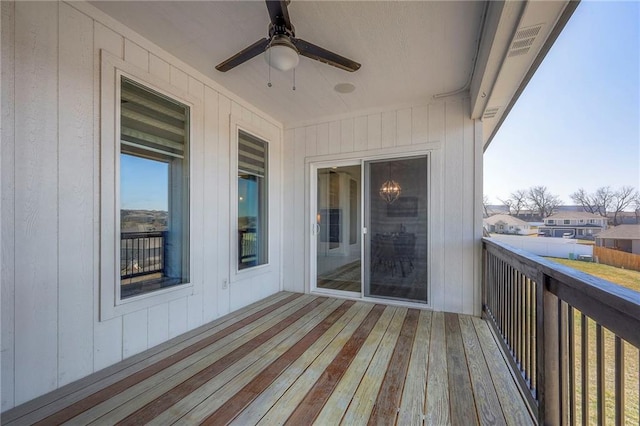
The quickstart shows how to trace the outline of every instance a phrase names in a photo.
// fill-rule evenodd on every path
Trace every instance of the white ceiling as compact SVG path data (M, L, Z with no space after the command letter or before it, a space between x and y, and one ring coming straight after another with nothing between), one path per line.
M426 101L436 94L460 89L467 84L472 69L485 2L478 1L424 2L394 2L299 1L293 0L287 9L296 31L296 36L361 63L361 70L351 73L302 57L296 71L296 91L292 90L293 72L271 71L272 88L267 87L268 67L261 55L225 73L217 72L214 66L256 41L267 36L269 16L263 1L99 1L92 4L283 123L289 125L350 112ZM357 90L348 94L339 94L332 88L339 83L353 83Z

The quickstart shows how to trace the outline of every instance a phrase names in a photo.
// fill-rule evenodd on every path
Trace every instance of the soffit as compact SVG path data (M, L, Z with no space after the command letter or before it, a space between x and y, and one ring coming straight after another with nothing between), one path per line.
M108 1L91 3L98 8L281 122L286 126L309 121L317 121L325 117L397 105L424 103L436 94L460 89L467 84L472 68L485 4L481 2L360 2L294 1L289 4L289 13L298 37L362 63L362 68L353 74L303 57L296 69L296 90L292 91L293 73L271 70L272 88L267 87L269 69L262 57L257 57L225 73L216 72L215 65L266 35L269 19L266 7L263 1L196 2L180 1ZM357 89L349 94L336 93L333 88L338 83L352 83Z

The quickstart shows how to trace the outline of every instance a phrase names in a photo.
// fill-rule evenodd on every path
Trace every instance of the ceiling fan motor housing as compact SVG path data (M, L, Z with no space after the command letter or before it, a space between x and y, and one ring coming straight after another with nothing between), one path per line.
M259 40L216 66L217 71L225 72L239 65L264 52L265 59L269 65L281 71L286 71L296 67L299 62L299 55L307 57L350 72L354 72L360 68L360 64L347 58L306 41L295 37L295 29L289 17L287 7L290 2L289 0L265 0L271 21L269 25L269 37Z
M267 63L271 66L281 71L286 71L295 68L299 62L299 53L297 48L293 44L288 35L279 35L273 36L265 52L264 56Z

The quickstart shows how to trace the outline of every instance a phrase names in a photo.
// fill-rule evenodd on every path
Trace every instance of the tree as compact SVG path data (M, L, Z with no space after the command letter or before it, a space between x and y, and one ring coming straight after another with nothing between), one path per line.
M597 189L595 195L596 201L600 207L599 214L604 217L607 217L607 214L611 209L612 204L615 198L615 192L608 186Z
M510 198L506 200L500 200L504 205L508 207L510 215L517 216L520 214L521 210L527 206L527 191L521 189L515 191L510 194Z
M617 218L619 213L630 207L632 207L640 195L635 188L628 186L622 186L619 190L615 191L608 186L598 188L593 194L589 194L582 188L571 195L572 200L583 207L585 211L607 217L609 213L613 213L613 226L618 224Z
M484 216L487 217L489 217L489 210L488 212L490 202L488 197L487 195L483 195L483 202L482 200L483 206Z
M613 212L613 224L614 226L618 225L618 220L617 222L618 214L621 212L637 203L640 198L640 193L634 188L630 186L622 186L619 190L615 192L611 203L612 207L611 211Z
M579 190L571 194L570 196L574 203L583 207L585 211L594 214L598 214L598 206L594 196L588 194L582 187Z
M577 204L581 205L587 212L600 215L606 217L607 213L610 209L615 193L609 186L598 188L594 193L590 194L588 193L582 188L570 195L573 201Z
M561 201L557 195L551 194L545 186L536 186L529 189L527 193L527 201L532 210L536 211L541 218L545 218L553 214L556 209L561 203Z

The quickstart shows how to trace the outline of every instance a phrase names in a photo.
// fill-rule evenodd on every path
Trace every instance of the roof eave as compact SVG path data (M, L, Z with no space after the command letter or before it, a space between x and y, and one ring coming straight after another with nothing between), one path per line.
M470 89L471 101L471 118L482 120L484 138L483 151L487 148L500 127L538 68L577 7L580 1L559 1L551 2L518 1L514 2L492 2L489 7L481 39L477 62ZM529 28L538 34L531 38L531 44L524 55L520 51L514 52L516 41L520 41Z

